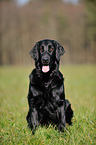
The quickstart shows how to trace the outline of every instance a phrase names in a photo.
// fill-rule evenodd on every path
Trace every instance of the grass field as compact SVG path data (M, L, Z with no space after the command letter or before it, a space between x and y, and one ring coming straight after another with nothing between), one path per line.
M39 127L37 131L36 130L35 135L32 135L30 129L27 128L26 116L28 111L27 96L29 80L28 77L32 69L31 67L0 67L0 145L7 145L11 144L18 145L16 144L25 145L92 145L96 145L96 66L94 65L70 65L66 66L66 65L60 68L61 72L64 74L65 82L65 88L66 98L70 100L72 107L74 111L73 125L71 126L67 126L66 130L64 133L60 133L51 125L50 124L48 128L44 127Z

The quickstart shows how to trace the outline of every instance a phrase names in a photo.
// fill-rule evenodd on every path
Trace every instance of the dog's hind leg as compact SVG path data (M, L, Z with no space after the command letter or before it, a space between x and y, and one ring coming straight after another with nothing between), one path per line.
M66 99L65 102L66 105L65 110L66 122L67 123L70 125L72 124L72 120L71 122L73 115L73 110L72 110L70 102Z

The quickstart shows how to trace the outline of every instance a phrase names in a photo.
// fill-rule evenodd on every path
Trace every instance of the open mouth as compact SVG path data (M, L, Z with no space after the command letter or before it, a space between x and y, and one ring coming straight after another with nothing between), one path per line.
M46 73L50 70L49 65L45 65L47 66L42 66L42 72Z

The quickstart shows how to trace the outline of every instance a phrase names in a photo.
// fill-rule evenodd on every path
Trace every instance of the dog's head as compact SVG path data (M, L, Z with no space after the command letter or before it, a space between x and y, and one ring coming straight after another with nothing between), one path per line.
M56 64L59 64L60 58L60 56L64 54L65 50L64 49L57 41L53 40L45 39L46 40L42 40L36 43L36 44L30 52L30 53L32 57L35 61L36 68L43 70L41 71L45 73L46 73L53 69L56 69L53 67L56 67Z

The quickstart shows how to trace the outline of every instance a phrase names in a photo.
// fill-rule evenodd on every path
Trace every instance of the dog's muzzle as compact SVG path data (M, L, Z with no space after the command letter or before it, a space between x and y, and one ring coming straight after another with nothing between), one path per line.
M49 59L46 57L45 56L42 60L42 72L46 73L50 70L49 65Z

